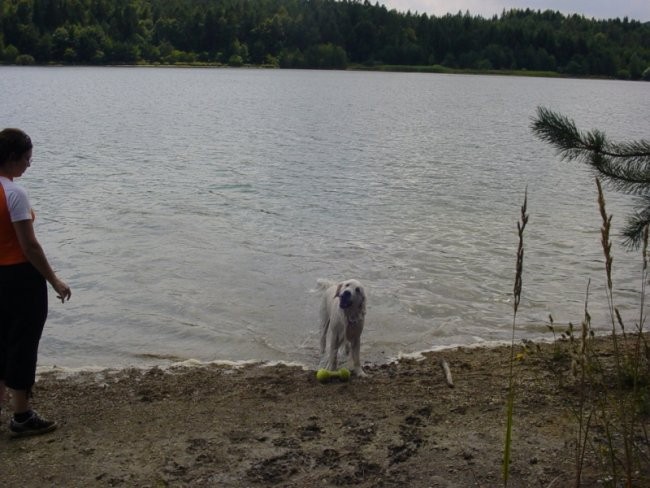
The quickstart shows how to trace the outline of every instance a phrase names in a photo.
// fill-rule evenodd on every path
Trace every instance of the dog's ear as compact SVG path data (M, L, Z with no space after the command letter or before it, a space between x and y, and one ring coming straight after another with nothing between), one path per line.
M336 298L340 297L340 292L343 285L342 283L339 283L337 287L336 292L334 296L334 298Z

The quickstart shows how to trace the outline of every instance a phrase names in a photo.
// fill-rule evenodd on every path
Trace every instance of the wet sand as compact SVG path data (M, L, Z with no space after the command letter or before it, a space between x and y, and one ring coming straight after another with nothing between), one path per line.
M10 439L7 430L8 414L4 410L0 432L2 486L110 486L301 487L344 486L373 487L502 487L502 466L510 360L510 347L488 348L463 348L424 354L422 359L407 359L387 365L365 365L368 376L345 382L317 383L314 371L283 365L249 365L240 367L209 365L78 373L63 377L53 372L41 374L35 389L34 408L61 424L55 432L34 438ZM568 354L554 355L552 343L515 349L525 355L515 363L516 390L510 487L572 487L577 425L574 414L578 399ZM585 465L585 487L600 480L597 461L588 452ZM447 386L439 360L446 359L453 375L454 388ZM611 361L610 340L597 339L603 360Z

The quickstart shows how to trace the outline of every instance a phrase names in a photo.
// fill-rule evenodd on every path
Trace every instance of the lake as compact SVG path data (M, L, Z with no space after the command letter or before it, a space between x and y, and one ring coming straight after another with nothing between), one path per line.
M585 164L562 162L551 147L535 138L529 127L538 105L566 114L583 130L602 129L614 140L647 139L650 122L650 83L616 81L399 73L241 69L34 67L0 67L1 125L23 128L34 140L33 164L19 182L28 189L37 216L36 231L52 263L74 292L71 301L62 306L51 291L50 314L41 344L39 366L70 368L145 366L194 359L201 361L289 361L315 367L318 360L318 295L313 292L317 278L362 280L369 296L361 359L378 362L429 349L510 340L513 321L513 291L520 210L527 188L529 221L525 231L523 292L516 323L516 338L553 339L547 327L551 313L556 325L581 324L589 280L588 304L594 329L610 331L594 174ZM606 187L607 211L613 215L615 301L629 330L638 322L642 256L622 249L620 232L635 201Z

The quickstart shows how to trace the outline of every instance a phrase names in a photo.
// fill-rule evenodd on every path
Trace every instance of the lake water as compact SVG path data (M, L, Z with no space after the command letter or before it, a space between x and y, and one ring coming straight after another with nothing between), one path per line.
M74 290L71 301L62 306L51 293L50 315L41 345L39 366L68 368L146 366L190 359L287 361L317 365L319 297L311 292L318 278L358 278L365 284L370 298L361 359L378 362L432 348L509 340L513 326L512 298L517 242L516 226L527 187L529 222L526 228L523 294L517 320L516 338L552 338L546 327L550 313L557 324L581 323L589 279L589 309L594 329L610 330L594 177L585 164L561 162L552 149L534 137L529 124L540 104L573 118L580 129L600 128L614 139L647 139L650 122L650 84L635 82L425 74L231 69L1 67L0 72L0 125L22 127L35 142L33 165L19 182L27 188L37 214L36 231L53 265ZM620 248L620 232L633 200L606 189L608 210L613 216L615 298L629 329L638 321L642 256Z

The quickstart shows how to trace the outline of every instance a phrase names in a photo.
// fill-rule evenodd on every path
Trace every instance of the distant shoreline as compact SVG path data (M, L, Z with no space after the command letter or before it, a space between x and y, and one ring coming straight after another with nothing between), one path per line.
M351 65L343 69L283 68L271 65L249 65L235 66L219 63L194 62L196 63L176 63L172 64L164 63L116 64L87 65L83 64L62 64L58 63L22 65L18 64L5 64L0 66L25 67L60 67L111 68L171 68L236 69L300 70L309 71L355 71L378 72L411 73L438 74L465 75L514 76L524 77L553 78L587 80L609 80L632 81L646 81L644 80L630 80L622 78L590 75L580 76L572 75L551 71L511 70L490 70L449 68L439 65L378 65L374 66L356 65Z

